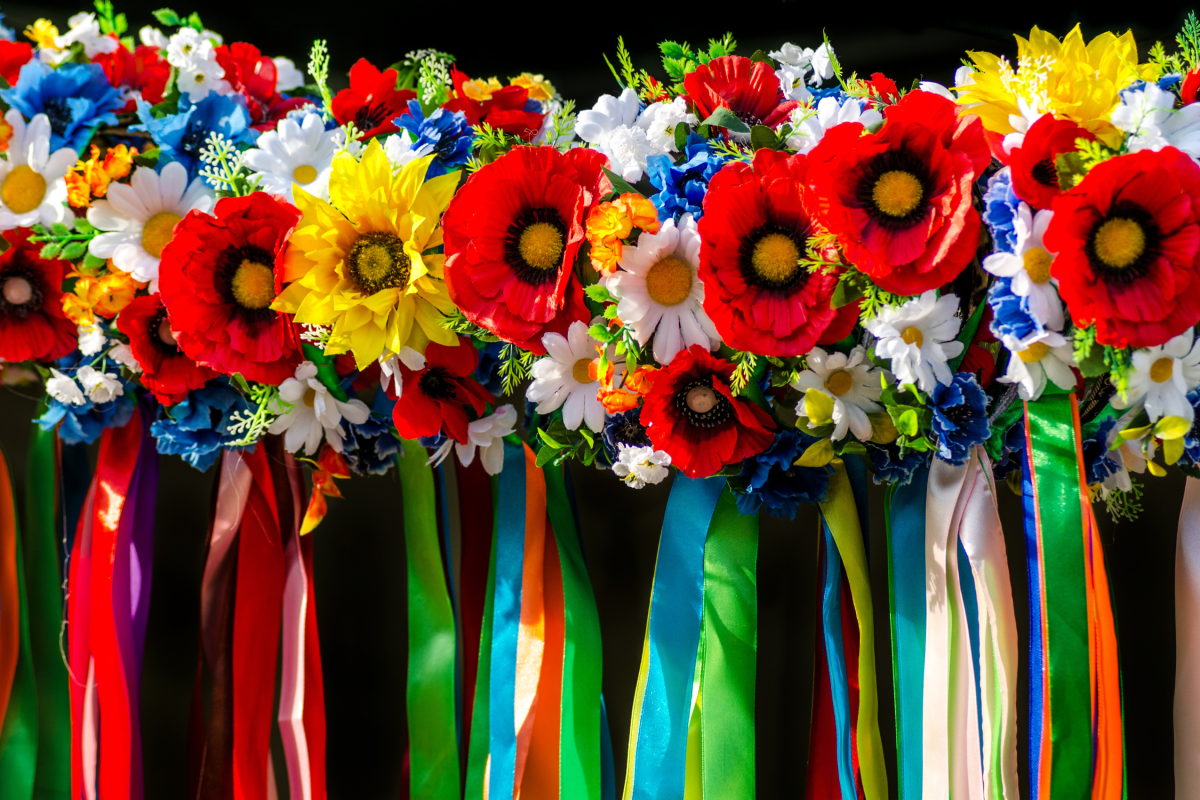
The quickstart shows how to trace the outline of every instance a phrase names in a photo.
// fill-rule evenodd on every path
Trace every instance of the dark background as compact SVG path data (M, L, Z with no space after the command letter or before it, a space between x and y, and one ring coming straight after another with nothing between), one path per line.
M1132 28L1143 54L1156 39L1170 42L1186 10L1160 6L1042 5L1034 10L1010 4L965 5L809 3L761 1L707 7L700 3L394 4L218 3L175 7L181 13L199 10L206 25L230 41L251 41L269 55L288 55L303 69L312 38L328 38L334 89L346 84L345 71L360 56L382 67L416 48L433 47L455 53L460 68L472 76L512 77L523 71L541 72L583 109L617 88L600 54L615 54L617 34L623 35L637 65L662 76L654 44L665 37L699 43L733 29L742 54L777 48L784 40L815 48L825 28L845 68L864 75L881 70L903 87L918 77L948 83L968 48L1016 55L1011 33L1026 35L1034 23L1061 36L1080 21L1086 36ZM406 733L404 707L406 643L403 533L394 474L340 482L345 499L332 501L327 521L315 532L315 580L328 716L328 785L331 798L398 798ZM1149 479L1141 519L1116 526L1099 510L1116 607L1123 677L1128 776L1132 797L1165 797L1173 795L1171 731L1174 664L1173 590L1174 542L1183 478L1174 470L1167 479ZM198 603L206 522L214 472L200 474L175 457L162 458L151 607L142 692L147 798L176 798L185 794L187 720L197 645ZM816 517L807 507L794 522L763 516L760 551L757 752L760 797L803 797L808 741L816 586ZM628 728L657 545L669 484L632 492L605 472L573 468L590 573L599 608L604 646L604 684L619 785L623 782ZM894 798L895 753L881 491L872 485L870 529L881 723ZM0 391L0 437L20 485L28 428L36 406L31 390ZM1028 626L1020 500L1002 487L1001 507L1022 643ZM55 0L35 5L3 5L8 24L19 31L38 16L48 16L65 31L67 17L83 8ZM118 2L135 33L162 2ZM1026 795L1024 709L1018 708L1023 791ZM281 794L287 795L282 755L276 747L275 760ZM1025 664L1022 660L1019 697L1025 698Z

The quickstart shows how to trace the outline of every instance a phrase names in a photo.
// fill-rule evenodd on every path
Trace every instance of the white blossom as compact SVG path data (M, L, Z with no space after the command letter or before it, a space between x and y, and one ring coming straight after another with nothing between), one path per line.
M668 453L646 446L632 446L623 442L618 444L619 459L613 465L612 469L615 475L623 480L630 488L639 489L649 484L658 484L668 476L671 459Z

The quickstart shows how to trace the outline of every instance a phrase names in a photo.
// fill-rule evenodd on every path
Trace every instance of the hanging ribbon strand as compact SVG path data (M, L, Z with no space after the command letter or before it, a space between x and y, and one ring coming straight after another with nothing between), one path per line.
M1188 477L1179 521L1175 568L1176 669L1174 707L1174 770L1177 797L1200 797L1200 760L1195 757L1200 748L1200 480Z

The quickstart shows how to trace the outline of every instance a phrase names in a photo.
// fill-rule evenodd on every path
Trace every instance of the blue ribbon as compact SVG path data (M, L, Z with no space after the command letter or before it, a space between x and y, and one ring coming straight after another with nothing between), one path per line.
M1042 606L1040 586L1039 550L1037 536L1037 519L1030 467L1026 460L1022 465L1022 489L1029 602L1029 680L1028 754L1030 767L1030 800L1038 800L1039 794L1040 757L1042 737L1043 705L1043 677Z
M675 478L668 502L658 554L648 622L649 652L647 675L637 731L632 796L636 800L680 798L684 795L688 727L691 713L694 672L699 643L703 605L704 549L712 516L726 482L724 478L690 479L680 473Z
M822 515L822 526L824 539L823 554L822 624L829 675L837 741L837 755L839 782L844 800L857 800L852 748L852 721L850 717L849 689L842 632L842 620L841 597L843 574L842 562L830 529Z
M983 742L983 722L980 675L980 638L977 593L970 561L961 540L959 538L957 552L959 580L971 651L971 662L974 674L976 701L976 709L980 710L976 717L979 738L981 763L986 765L990 762L982 750Z

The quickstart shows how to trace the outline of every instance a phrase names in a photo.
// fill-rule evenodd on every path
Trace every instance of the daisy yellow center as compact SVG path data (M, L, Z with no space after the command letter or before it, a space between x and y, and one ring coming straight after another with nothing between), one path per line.
M914 344L919 348L923 346L923 335L920 329L913 326L904 329L901 333L901 339L907 344Z
M318 173L316 169L310 165L302 165L295 168L293 172L293 179L294 183L304 185L316 180Z
M899 218L905 217L917 208L923 198L924 189L919 179L911 173L903 170L890 170L882 174L876 181L872 191L872 198L879 211L889 216Z
M527 226L521 233L518 242L518 250L521 257L529 266L542 270L549 270L557 268L561 261L565 245L563 236L557 227L546 222L535 222Z
M316 390L308 388L303 396L302 401L305 406L312 408L315 406Z
M247 259L243 259L236 270L229 285L234 298L238 304L245 308L256 310L266 308L275 298L275 284L273 270L266 265Z
M594 380L591 374L590 369L592 363L592 359L583 358L576 361L573 366L572 373L573 378L578 382L582 384L592 383Z
M372 295L389 288L403 288L407 286L411 275L411 260L404 250L404 243L396 234L385 232L371 232L361 235L354 243L346 257L350 274L363 292Z
M1094 235L1093 244L1096 257L1107 266L1116 269L1123 269L1133 265L1146 250L1146 232L1136 220L1119 217L1107 220L1101 224Z
M691 269L687 263L675 256L668 256L652 265L646 275L645 282L648 295L655 303L665 306L673 306L684 302L690 295L693 284L693 277Z
M10 171L0 186L0 199L13 213L24 214L36 209L41 205L48 187L44 177L27 165L19 165Z
M1018 352L1018 356L1022 362L1029 363L1033 363L1041 361L1048 353L1050 349L1046 343L1042 342L1035 342L1023 350Z
M773 284L786 284L799 269L800 251L793 238L780 233L769 233L755 244L751 259L751 265L755 273L767 282Z
M20 306L30 302L33 296L33 287L25 277L15 276L4 281L1 292L6 303L15 306Z
M1173 372L1174 359L1164 357L1155 361L1151 367L1150 372L1151 380L1157 383L1164 383L1171 379Z
M1050 279L1050 268L1053 258L1047 251L1039 247L1034 247L1026 251L1023 257L1023 266L1029 277L1035 284L1046 284Z
M147 220L143 227L143 231L141 241L143 249L149 254L160 259L163 250L173 237L175 225L181 220L180 216L171 212L164 211L155 214Z
M836 396L843 396L853 388L853 377L846 371L840 370L831 374L825 381L825 387Z

